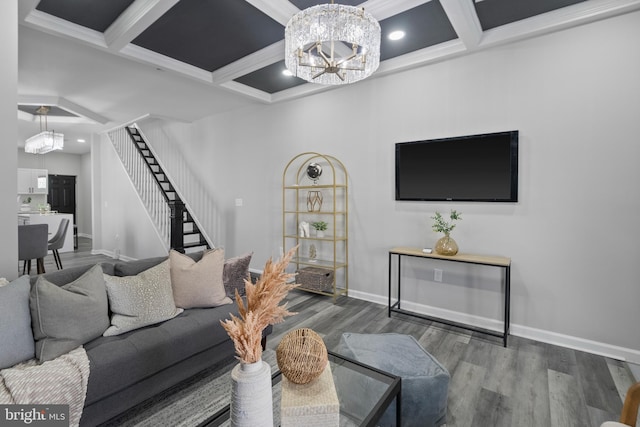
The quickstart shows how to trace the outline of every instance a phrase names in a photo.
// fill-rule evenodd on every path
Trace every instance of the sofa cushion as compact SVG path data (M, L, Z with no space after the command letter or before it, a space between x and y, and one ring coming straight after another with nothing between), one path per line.
M4 286L0 286L0 331L0 369L8 368L20 362L33 358L35 353L34 340L31 325L31 315L29 305L30 284L29 276L24 275Z
M168 259L166 255L162 257L157 257L138 260L127 262L119 262L115 263L114 267L114 271L113 275L121 277L130 276L134 276L159 264Z
M233 303L226 295L223 282L224 252L223 248L205 252L201 260L197 262L190 257L173 250L169 253L171 284L176 307L184 308L213 307Z
M235 306L221 306L216 308L199 308L186 310L178 316L168 321L145 327L116 336L101 337L85 345L91 366L91 375L89 380L86 404L88 405L104 397L127 387L189 357L230 340L219 321L228 318L230 312L237 314Z
M30 298L30 304L33 335L36 341L35 348L36 357L41 361L51 360L99 336L109 327L108 304L101 265L95 265L74 281L62 286L51 283L45 276L40 276L35 284L31 287Z
M169 260L167 259L159 264L134 276L128 276L120 277L104 275L110 307L112 314L110 327L104 332L104 336L118 335L138 328L170 319L181 313L182 309L176 307L174 302L169 271Z
M249 272L249 265L253 254L252 252L225 260L223 278L225 290L228 297L235 298L235 291L238 290L238 292L241 296L245 296L245 285L244 280L248 278Z
M94 264L91 264L74 267L68 267L63 269L40 275L32 276L30 277L31 285L35 284L39 277L44 277L51 283L60 286L67 284L76 280L96 265ZM100 265L104 274L114 275L114 264L110 262L103 262L98 264Z

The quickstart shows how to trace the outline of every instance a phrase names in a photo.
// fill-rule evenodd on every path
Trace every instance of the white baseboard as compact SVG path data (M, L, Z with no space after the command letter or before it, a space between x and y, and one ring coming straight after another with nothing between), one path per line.
M112 258L115 260L119 260L128 262L137 260L136 258L132 258L121 254L120 253L118 257L115 256L115 252L102 249L98 250L92 250L91 253L93 255L104 255Z
M511 323L510 328L510 334L516 336L595 354L636 364L640 364L640 350L632 349L563 334ZM453 311L407 301L402 301L402 308L408 310L461 323L468 323L481 328L503 332L503 323L497 320ZM355 298L381 304L388 306L388 297L359 291L349 290L349 296Z

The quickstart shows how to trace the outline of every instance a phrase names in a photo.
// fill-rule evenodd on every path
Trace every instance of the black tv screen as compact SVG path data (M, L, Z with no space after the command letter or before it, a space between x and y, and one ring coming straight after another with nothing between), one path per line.
M503 132L410 142L396 143L395 154L396 201L467 201L490 202L518 202L518 131Z

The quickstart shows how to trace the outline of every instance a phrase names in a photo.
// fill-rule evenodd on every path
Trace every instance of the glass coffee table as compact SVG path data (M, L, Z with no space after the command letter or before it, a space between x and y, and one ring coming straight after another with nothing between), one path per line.
M340 406L340 426L360 426L373 427L395 399L396 413L396 425L400 426L401 408L401 378L332 352L328 352L328 357ZM281 372L276 369L272 376L274 406L274 424L279 427L280 413L280 384L282 376ZM229 426L230 413L229 403L204 422L199 427Z

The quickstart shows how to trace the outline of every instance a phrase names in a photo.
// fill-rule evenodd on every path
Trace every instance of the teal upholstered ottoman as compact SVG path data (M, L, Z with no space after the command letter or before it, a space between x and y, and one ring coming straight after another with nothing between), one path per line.
M402 425L426 427L445 425L449 381L450 377L448 371L411 336L393 333L385 334L366 334L344 333L336 351L340 354L365 364L401 377L402 409ZM347 385L353 389L353 393L348 393L343 404L358 412L358 403L359 397L367 393L367 384L353 384ZM395 425L395 404L391 404L377 425L383 427Z

